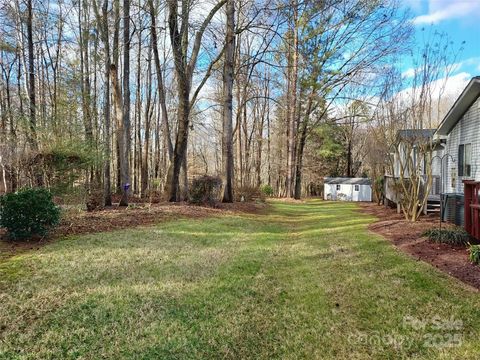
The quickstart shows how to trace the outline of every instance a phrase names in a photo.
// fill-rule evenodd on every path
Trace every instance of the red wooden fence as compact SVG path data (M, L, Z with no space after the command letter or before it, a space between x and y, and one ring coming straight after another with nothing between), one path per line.
M477 239L480 239L480 206L479 202L480 182L476 181L468 180L464 180L464 208L465 228L467 232Z

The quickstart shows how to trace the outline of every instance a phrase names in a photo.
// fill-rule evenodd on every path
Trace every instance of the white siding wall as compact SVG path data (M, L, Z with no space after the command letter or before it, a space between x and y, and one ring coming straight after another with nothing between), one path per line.
M352 196L352 201L364 201L371 202L372 200L372 189L370 185L359 185L359 191L354 191L354 187L352 186L353 195Z
M441 163L439 159L435 158L432 163L432 175L437 176L441 176ZM394 177L400 177L400 159L395 152L394 159ZM400 143L399 146L399 151L401 159L401 163L405 166L406 162L405 146ZM422 172L424 171L424 160L422 154L417 154L417 159L420 163L420 167ZM442 157L443 153L443 149L437 149L432 152L432 157L438 156ZM404 169L404 177L409 178L408 169ZM414 154L413 155L413 151L410 156L413 158Z
M357 201L372 201L372 190L370 185L359 185L359 191L355 191L355 185L345 184L340 184L340 190L337 191L337 184L324 184L324 200L334 200Z
M334 184L324 184L324 200L336 200L337 196L336 185Z
M451 155L455 161L453 164L450 157L445 171L447 174L447 180L444 188L446 192L450 192L463 193L463 179L472 179L480 181L480 98L478 98L465 114L461 120L456 125L449 135L448 134L446 152ZM462 144L468 144L472 143L472 162L471 177L458 177L458 147ZM454 186L452 186L452 174L454 178L456 178Z
M432 175L435 176L441 176L441 160L440 160L444 153L444 150L442 149L437 149L432 152ZM444 172L446 171L444 168Z

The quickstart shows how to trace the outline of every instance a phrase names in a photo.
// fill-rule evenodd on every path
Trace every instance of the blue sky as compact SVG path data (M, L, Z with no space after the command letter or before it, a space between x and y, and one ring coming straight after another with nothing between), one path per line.
M410 9L414 16L413 22L418 45L421 46L422 28L430 29L430 27L441 32L446 32L456 47L460 47L462 42L465 41L464 49L459 55L458 63L452 76L458 82L466 81L473 76L480 75L480 0L401 0Z

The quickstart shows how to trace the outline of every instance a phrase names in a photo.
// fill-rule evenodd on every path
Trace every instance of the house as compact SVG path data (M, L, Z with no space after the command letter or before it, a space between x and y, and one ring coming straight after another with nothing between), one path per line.
M427 161L430 161L432 179L432 183L428 195L427 208L423 211L426 213L440 211L440 195L443 191L444 184L442 171L443 169L445 140L434 138L435 129L404 129L397 132L394 145L392 145L390 154L392 167L385 173L384 182L384 188L386 204L397 206L398 212L400 212L400 207L401 195L398 184L400 178L406 179L410 178L409 169L416 169L419 173L422 186L426 187L428 178L427 173ZM427 154L426 147L431 154L431 159ZM407 166L407 160L410 160L411 165Z
M471 79L468 84L442 121L435 134L437 138L446 140L445 152L447 160L446 186L442 196L445 210L442 218L452 220L459 224L465 223L469 232L474 211L472 205L478 202L478 195L473 197L473 190L480 182L480 75ZM466 190L468 194L468 201L464 201ZM472 220L478 222L478 213L477 218Z
M356 201L356 202L361 201L372 202L372 184L370 179L366 178L356 178L334 177L326 177L324 180L324 199L327 200Z

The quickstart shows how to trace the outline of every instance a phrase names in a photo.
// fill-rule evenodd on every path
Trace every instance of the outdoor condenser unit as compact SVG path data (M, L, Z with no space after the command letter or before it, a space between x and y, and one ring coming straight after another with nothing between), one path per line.
M452 222L458 226L464 226L464 198L463 194L453 193L442 194L442 206L443 210L442 217L442 221Z

